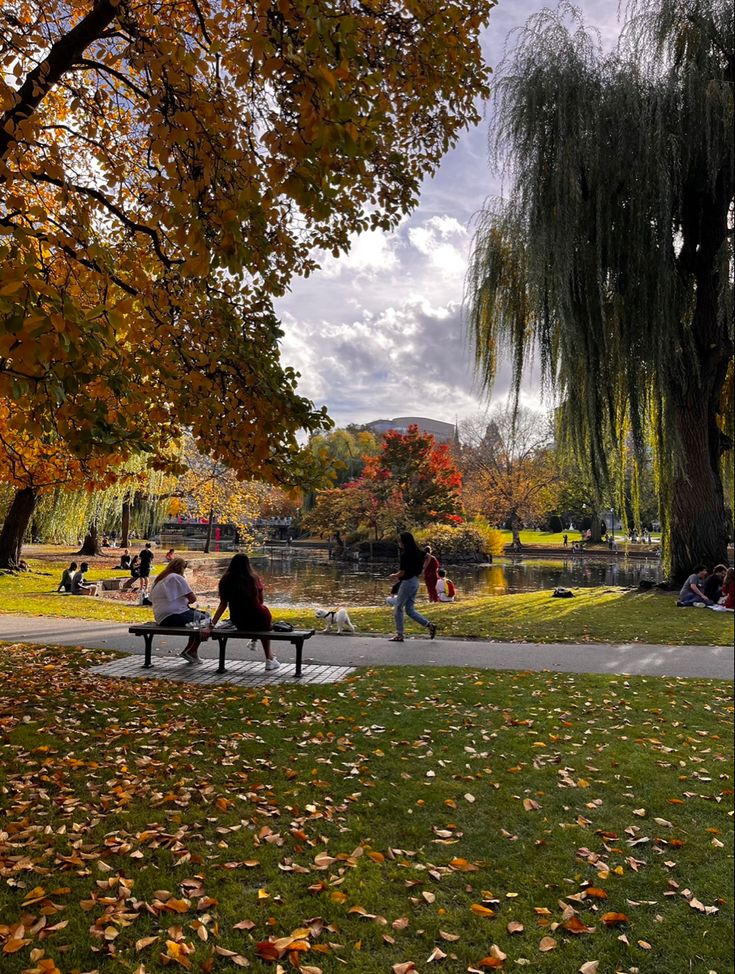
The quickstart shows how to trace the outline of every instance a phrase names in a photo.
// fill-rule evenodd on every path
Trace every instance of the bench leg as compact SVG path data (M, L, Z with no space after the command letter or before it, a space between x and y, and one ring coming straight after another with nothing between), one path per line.
M218 635L217 638L219 645L219 665L217 671L217 673L221 674L226 672L225 662L226 654L227 637Z
M293 641L296 651L296 658L295 677L302 677L302 667L303 639L298 639Z
M145 633L143 636L145 644L145 651L143 668L151 668L152 664L151 660L152 650L153 633Z

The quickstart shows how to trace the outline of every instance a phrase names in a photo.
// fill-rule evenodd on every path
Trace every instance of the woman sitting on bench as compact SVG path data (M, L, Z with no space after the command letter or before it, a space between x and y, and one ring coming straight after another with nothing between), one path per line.
M173 628L184 627L193 622L199 623L207 618L207 614L191 608L191 604L196 602L197 598L183 575L188 563L182 558L174 558L155 579L151 593L154 617L156 625ZM198 655L198 649L201 642L207 635L205 630L191 629L187 645L180 655L188 662L198 664L202 662Z
M270 611L263 601L263 587L260 578L253 572L249 557L244 554L236 554L232 559L225 573L219 583L219 592L220 602L212 621L212 625L216 624L228 606L230 610L230 619L238 630L253 631L267 631L271 629L272 619ZM265 656L265 671L277 670L281 663L272 655L270 638L260 637Z

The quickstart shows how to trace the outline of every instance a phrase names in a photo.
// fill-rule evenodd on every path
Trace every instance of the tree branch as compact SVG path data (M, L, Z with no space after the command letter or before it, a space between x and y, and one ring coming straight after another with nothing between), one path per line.
M120 81L142 99L146 101L150 100L150 95L143 89L139 87L122 73L118 71L114 68L102 62L86 58L79 58L74 66L84 69L91 70L96 70L102 73L106 73Z
M76 184L65 181L41 172L29 172L28 177L35 180L52 184L61 188L66 188L87 196L97 201L131 230L138 233L142 233L150 237L157 255L162 264L169 270L173 263L162 250L158 234L153 228L132 219L119 207L98 190L91 187Z
M117 16L120 0L95 0L93 9L66 34L59 38L51 47L45 59L31 71L15 94L13 107L9 108L0 118L0 160L4 159L11 145L16 142L15 133L19 125L33 114L43 99L59 80L75 63L86 48L102 34L105 29Z

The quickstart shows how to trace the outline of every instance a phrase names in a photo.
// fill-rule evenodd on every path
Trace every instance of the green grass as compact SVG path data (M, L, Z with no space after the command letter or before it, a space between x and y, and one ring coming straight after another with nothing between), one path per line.
M584 533L577 530L568 530L564 532L550 532L531 530L520 530L521 543L525 545L545 545L562 547L565 533L567 535L569 546L584 539ZM504 544L509 545L513 540L512 532L508 530L498 530L503 540ZM628 541L622 533L616 533L615 539L622 548L628 547ZM652 534L652 546L657 545L660 541L660 534ZM606 545L602 546L607 550ZM632 547L637 549L637 545Z
M706 609L676 609L674 595L656 592L638 593L619 588L577 588L573 599L553 599L548 591L465 599L450 605L419 605L439 625L441 636L531 642L637 642L678 645L727 645L733 642L735 620L732 614L716 613ZM34 573L0 576L0 611L5 613L126 622L149 621L151 609L92 598L63 596L50 593L60 577L62 564L30 561L32 568L50 572L48 576ZM393 615L387 606L350 609L350 616L360 631L387 634L393 630ZM274 609L275 616L310 629L316 623L310 610L303 609ZM89 572L90 580L110 576L109 568ZM419 629L408 619L406 632Z
M158 974L177 952L193 972L235 970L229 950L256 974L277 969L259 958L258 945L299 934L305 971L387 974L394 965L413 961L420 972L436 946L449 956L436 969L457 972L478 967L497 944L509 972L526 960L537 974L570 974L595 959L601 973L638 969L643 974L731 970L732 888L732 702L728 685L711 681L427 669L364 671L334 686L196 687L150 680L127 683L90 675L83 668L110 653L15 645L0 655L0 722L4 739L0 778L0 940L4 940L3 974L86 971ZM565 904L591 932L576 935L564 928ZM627 916L621 927L607 928L601 917L608 912ZM538 949L547 935L557 943L549 954ZM7 943L22 922L24 943ZM280 964L291 970L285 939ZM522 923L523 932L511 936L508 923Z

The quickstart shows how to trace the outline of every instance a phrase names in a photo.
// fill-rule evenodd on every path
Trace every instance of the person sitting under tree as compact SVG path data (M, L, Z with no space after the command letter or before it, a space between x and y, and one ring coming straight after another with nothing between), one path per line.
M61 592L72 593L72 587L73 579L78 567L77 562L73 561L68 565L70 566L63 571L57 592Z
M680 592L677 606L683 607L690 606L700 603L707 605L713 604L711 600L704 594L703 587L709 573L708 569L704 566L698 566L692 574L687 579Z
M80 566L79 571L73 576L71 594L81 596L97 596L98 588L96 584L88 583L86 579L86 573L89 569L89 564L83 561Z

